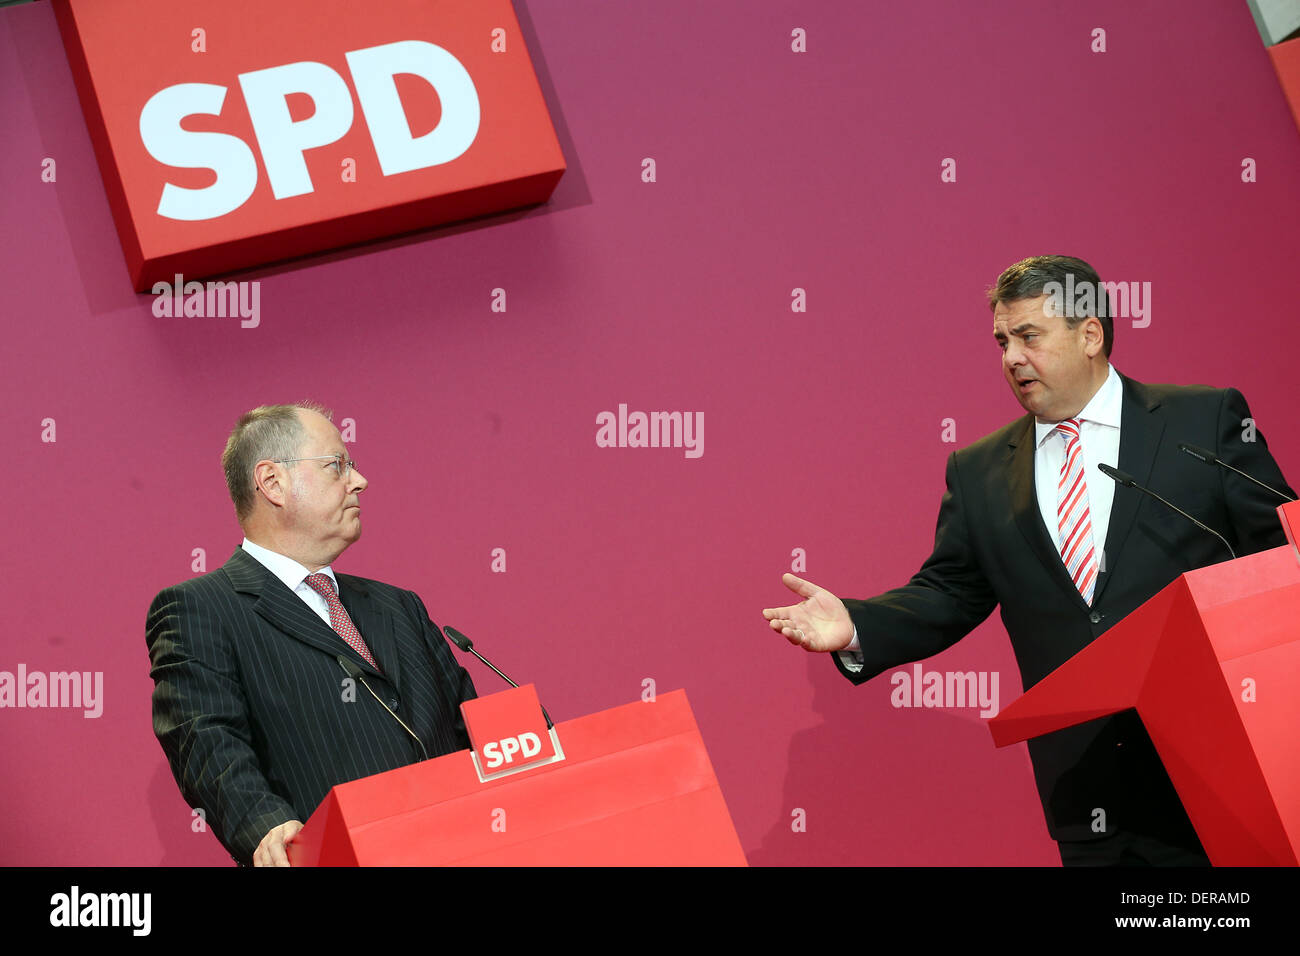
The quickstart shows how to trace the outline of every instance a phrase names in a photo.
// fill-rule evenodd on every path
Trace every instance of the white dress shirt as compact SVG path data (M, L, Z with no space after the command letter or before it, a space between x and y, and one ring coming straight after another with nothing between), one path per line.
M306 583L305 578L312 573L305 567L292 559L254 543L245 537L241 545L242 549L263 565L306 603L331 628L328 604L323 596ZM331 567L327 566L316 572L328 575L338 594L338 584Z
M1115 482L1101 473L1097 467L1100 462L1116 468L1118 461L1123 391L1120 378L1114 367L1109 365L1106 380L1078 415L1084 467L1084 478L1087 488L1093 539L1100 571L1105 571L1104 547L1114 498ZM1035 421L1035 440L1034 471L1036 495L1042 520L1059 553L1061 549L1058 518L1058 488L1064 456L1065 437L1055 424ZM846 669L857 671L863 667L856 625L853 638L847 649L839 652Z
M1085 482L1087 486L1093 540L1100 569L1104 570L1104 548L1114 496L1115 482L1098 471L1099 462L1115 468L1118 462L1122 399L1122 384L1115 369L1110 367L1106 381L1079 414ZM1035 484L1040 512L1051 539L1061 552L1058 516L1058 488L1064 456L1065 437L1055 424L1036 423Z

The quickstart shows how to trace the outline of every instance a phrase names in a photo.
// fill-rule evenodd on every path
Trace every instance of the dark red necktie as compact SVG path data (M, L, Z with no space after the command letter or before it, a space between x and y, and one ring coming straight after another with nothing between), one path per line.
M307 575L305 580L307 584L324 597L328 605L331 626L341 638L377 670L381 670L360 634L352 622L336 593L333 583L330 577L321 573Z

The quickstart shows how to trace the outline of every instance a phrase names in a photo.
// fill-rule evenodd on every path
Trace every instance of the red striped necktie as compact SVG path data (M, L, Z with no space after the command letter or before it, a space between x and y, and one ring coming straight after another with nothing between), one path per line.
M1058 547L1067 570L1086 603L1091 606L1098 572L1098 565L1093 536L1080 433L1080 420L1072 419L1058 423L1057 428L1063 436L1065 449L1058 488Z

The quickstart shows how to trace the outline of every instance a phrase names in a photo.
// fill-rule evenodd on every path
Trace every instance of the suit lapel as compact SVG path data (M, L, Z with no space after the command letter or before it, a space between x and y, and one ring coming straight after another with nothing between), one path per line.
M1016 522L1034 553L1061 586L1082 609L1089 609L1065 568L1059 553L1042 520L1034 480L1035 437L1034 418L1026 415L1025 425L1008 444L1008 462L1012 507ZM1159 407L1159 400L1140 384L1121 375L1123 391L1118 469L1132 475L1139 484L1147 485L1164 429L1163 417L1152 413ZM1112 506L1097 585L1094 590L1093 607L1097 605L1118 561L1129 532L1147 496L1136 491L1117 487ZM1089 474L1088 481L1098 480Z
M400 662L396 641L389 614L374 598L365 582L350 575L335 573L339 584L339 595L346 611L382 669L384 675L396 688L400 675Z
M265 567L240 547L222 567L236 591L257 596L254 611L279 631L335 657L342 653L371 673L378 673L358 654L297 595L288 588ZM358 628L365 637L366 630L358 623Z
M1128 473L1140 484L1148 486L1156 455L1165 427L1164 416L1153 414L1161 403L1144 386L1121 375L1123 394L1118 469ZM1138 512L1148 497L1138 491L1117 486L1112 505L1105 545L1102 553L1104 572L1099 578L1094 595L1094 606L1098 601L1113 572Z
M1075 586L1043 521L1037 497L1034 474L1035 444L1034 416L1028 415L1024 420L1024 428L1017 432L1008 444L1011 503L1015 520L1031 549L1058 584L1079 607L1086 610L1088 606Z

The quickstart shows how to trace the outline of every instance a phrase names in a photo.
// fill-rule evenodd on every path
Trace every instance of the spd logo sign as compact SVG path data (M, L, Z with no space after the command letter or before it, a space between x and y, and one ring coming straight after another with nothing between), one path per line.
M473 761L482 781L523 769L564 760L563 750L557 750L557 739L549 732L534 686L530 684L464 702L460 705L473 750Z
M199 277L547 200L564 170L563 159L509 0L399 0L361 5L350 0L57 0L56 10L133 282L138 291L177 273Z

